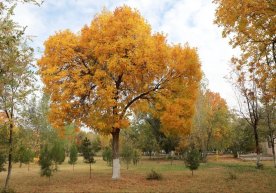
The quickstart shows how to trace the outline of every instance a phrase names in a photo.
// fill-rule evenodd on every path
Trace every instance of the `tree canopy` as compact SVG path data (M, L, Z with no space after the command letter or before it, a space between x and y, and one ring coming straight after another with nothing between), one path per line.
M42 79L46 86L46 90L51 96L51 121L57 127L63 127L65 123L75 122L77 124L84 124L103 133L109 133L128 126L128 118L130 110L147 108L152 101L158 108L158 113L164 126L168 130L175 130L184 133L189 131L193 114L194 102L196 98L198 83L201 77L200 65L196 49L179 45L167 45L165 36L159 33L153 34L149 25L141 16L139 12L125 6L117 8L113 13L105 10L93 19L90 26L84 26L80 34L75 34L68 30L58 32L46 41L44 55L38 62Z

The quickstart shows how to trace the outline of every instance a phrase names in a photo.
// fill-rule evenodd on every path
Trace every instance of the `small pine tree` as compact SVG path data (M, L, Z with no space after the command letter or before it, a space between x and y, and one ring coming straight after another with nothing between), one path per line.
M107 165L111 166L112 162L112 151L111 147L108 146L104 148L102 154L103 160L107 162Z
M198 168L200 164L200 154L198 150L193 147L189 150L188 149L185 159L185 163L186 167L187 167L192 171L192 175L193 175L193 171L198 169Z
M56 141L54 144L54 145L51 150L51 155L53 162L54 160L55 167L54 171L57 171L58 169L58 164L62 164L64 162L65 158L65 153L64 144L60 141Z
M74 170L74 166L78 158L78 152L77 148L75 144L72 144L71 148L70 149L70 154L68 163L72 165L73 165L73 172Z
M133 151L132 147L126 144L124 144L122 148L122 152L121 155L122 159L127 165L127 169L129 168L129 164L131 163L133 156Z
M91 164L94 163L95 163L94 156L95 156L95 152L94 151L91 143L89 139L85 138L82 142L81 148L84 159L85 164L86 163L89 163L90 167L90 180L91 178Z
M49 178L49 181L52 174L52 164L51 151L49 150L47 145L43 147L40 153L39 160L39 164L41 168L41 176L45 176Z

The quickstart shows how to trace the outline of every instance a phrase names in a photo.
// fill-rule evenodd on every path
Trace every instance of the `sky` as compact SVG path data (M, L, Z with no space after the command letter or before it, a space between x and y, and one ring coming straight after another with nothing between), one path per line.
M58 31L68 29L78 33L85 24L89 25L96 14L100 12L104 8L111 10L123 5L127 5L138 10L151 26L153 32L162 32L167 35L168 42L175 44L188 42L190 46L197 48L202 66L202 69L209 83L209 89L220 94L227 102L230 108L237 108L236 98L231 85L225 78L231 70L229 66L231 57L236 53L228 43L228 39L222 38L221 33L222 29L218 28L213 22L215 15L216 5L212 4L212 0L45 0L41 6L29 4L19 4L15 11L15 20L22 26L27 26L26 35L31 36L33 40L32 45L36 50L36 57L39 58L43 50L43 42L51 35Z

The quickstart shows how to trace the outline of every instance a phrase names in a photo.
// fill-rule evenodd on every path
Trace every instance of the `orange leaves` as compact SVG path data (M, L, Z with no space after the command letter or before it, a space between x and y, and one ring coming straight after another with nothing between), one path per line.
M201 77L200 63L195 49L191 48L187 45L183 47L168 45L165 37L162 33L152 34L150 25L142 18L139 12L125 6L117 8L114 12L104 11L96 16L89 26L84 26L79 36L68 31L60 32L46 40L44 55L38 63L41 75L47 90L51 96L52 103L51 110L52 122L60 126L66 122L76 121L105 134L111 132L113 128L126 128L129 124L129 117L132 112L144 111L145 112L154 111L150 106L158 104L156 115L162 118L165 130L184 134L189 132L199 82Z

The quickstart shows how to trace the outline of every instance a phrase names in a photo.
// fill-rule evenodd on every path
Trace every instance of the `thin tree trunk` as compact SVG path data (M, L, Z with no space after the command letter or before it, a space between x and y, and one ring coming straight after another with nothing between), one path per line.
M255 126L254 124L254 130L255 142L256 154L257 152L256 166L259 167L260 161L260 153L259 138L257 128L256 124Z
M274 166L276 169L276 161L275 158L276 160L275 155L275 148L274 144L275 146L274 142L274 138L272 136L271 138L272 152L273 156Z
M90 180L91 178L91 162L90 164Z
M120 178L120 170L119 153L119 135L120 129L113 129L115 130L111 133L112 135L112 151L113 163L112 168L113 166L112 171L112 179L116 179L115 180Z
M28 170L29 172L29 167L30 163L28 163Z
M193 175L193 169L192 171L192 177Z
M8 171L5 183L5 185L4 189L7 189L9 182L10 177L12 168L12 161L13 145L13 123L10 123L9 125L10 129L9 127L10 131L9 140L9 148L8 163Z

